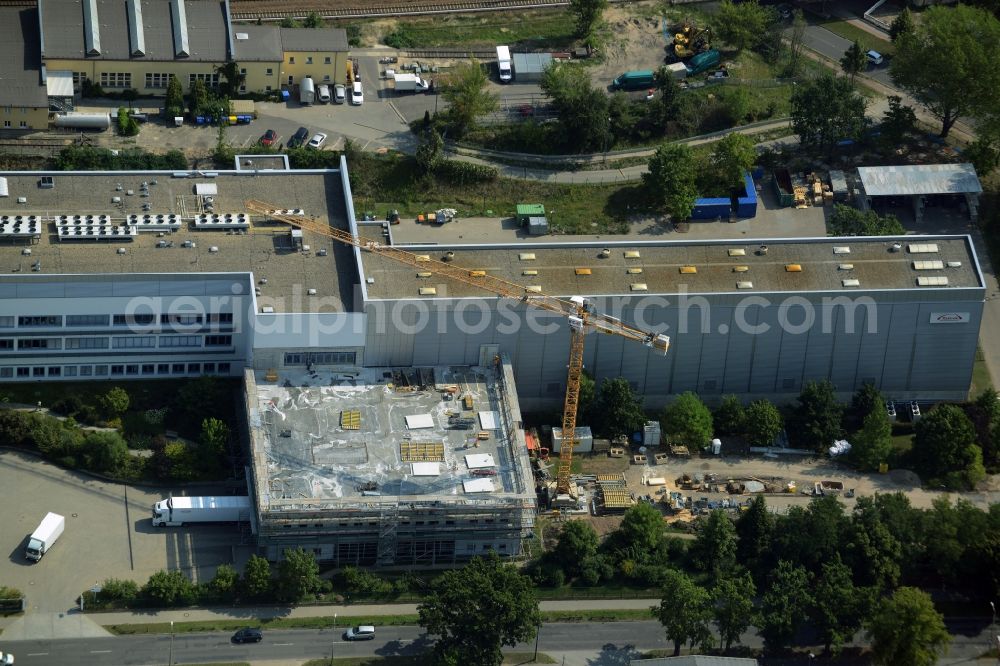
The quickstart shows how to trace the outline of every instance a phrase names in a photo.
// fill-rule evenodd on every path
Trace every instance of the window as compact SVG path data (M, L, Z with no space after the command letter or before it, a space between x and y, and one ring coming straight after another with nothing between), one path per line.
M102 72L100 76L100 84L102 88L118 88L127 89L132 88L131 73L125 72Z
M272 76L273 74L273 69L271 68L267 68L266 71L266 75L268 76Z
M200 363L189 363L187 366L187 373L200 373Z
M227 363L218 363L218 372L221 374L226 374L230 373L230 369L231 367L230 363L226 362Z
M14 369L10 367L2 367L0 370L0 378L12 378Z
M183 374L185 370L185 365L182 363L176 363L172 364L172 374Z
M7 128L11 127L11 121L7 120L5 120L4 123L4 127Z
M30 377L30 369L26 367L18 367L17 370L17 377Z
M109 318L108 315L66 315L66 326L107 326Z
M58 338L24 338L18 340L18 349L61 349L61 340Z
M112 323L116 326L136 326L138 327L149 326L155 323L156 319L156 315L151 313L141 313L143 314L114 315Z
M186 314L170 313L161 315L161 324L179 325L183 325L187 326L201 324L204 320L203 316L199 314Z
M62 320L61 316L56 316L20 316L18 319L18 327L24 327L62 326Z
M272 86L268 85L265 89L266 92L271 92L272 90Z
M326 74L328 75L324 75L323 80L324 82L328 82L331 80L330 75Z
M65 349L108 349L108 338L104 337L69 337L65 339Z
M215 363L207 362L203 364L203 369L205 373L215 373Z
M124 365L111 365L111 375L124 375Z
M305 354L301 353L294 353L286 352L284 356L284 365L288 366L291 365L305 365Z
M240 68L240 73L242 76L246 76L247 72L246 68Z
M126 367L126 375L139 375L139 364L127 364Z
M108 376L108 365L94 365L94 376Z
M213 88L218 87L219 83L219 75L215 72L210 74L189 74L189 87L193 86L195 82L199 80L205 83L206 87Z
M163 89L167 88L170 80L170 73L145 73L145 87L155 89Z
M43 377L45 374L45 367L33 367L32 370L32 376L37 377Z
M79 372L80 376L91 376L93 373L93 367L89 365L79 366Z
M61 367L57 366L49 367L47 372L48 376L53 377L61 376Z
M170 370L170 364L157 364L157 373L163 375L169 374Z
M0 350L5 349L14 349L14 340L10 338L0 339Z
M113 338L113 348L117 349L156 348L156 336L129 336L127 337L117 337Z
M285 366L296 365L351 365L356 363L356 352L315 352L311 353L291 352L285 352Z
M20 121L19 123L19 127L22 128L27 128L28 126L27 122L25 121Z
M65 366L63 369L63 375L69 377L73 377L77 376L77 366Z
M289 56L289 64L295 64L295 57L293 56Z
M173 336L160 336L160 348L179 347L201 347L201 340L200 336L190 336L177 335Z
M149 375L154 374L155 370L155 364L143 364L141 367L141 372L145 375Z
M324 64L331 64L331 58L330 56L326 56L325 58L324 56Z
M233 323L233 313L209 313L206 320L210 323L229 324Z
M83 86L83 82L87 80L87 76L86 72L73 72L72 75L74 90L78 90Z
M306 59L306 64L313 64L313 59L311 56L307 56Z
M207 335L205 338L205 346L232 346L232 336L228 335Z

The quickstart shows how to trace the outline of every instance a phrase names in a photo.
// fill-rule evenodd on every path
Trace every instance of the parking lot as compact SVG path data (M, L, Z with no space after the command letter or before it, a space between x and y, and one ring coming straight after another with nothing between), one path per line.
M218 565L225 562L243 563L250 553L249 548L240 546L240 531L236 526L153 529L150 517L153 502L168 495L169 491L162 489L139 489L95 480L87 476L66 471L20 452L5 450L0 453L0 503L5 509L0 515L0 532L6 557L0 560L0 580L5 585L20 589L27 599L27 614L62 614L77 607L79 593L110 578L132 579L142 584L159 569L180 569L196 581L211 579ZM25 559L24 552L28 537L49 511L66 516L65 531L50 551L37 563Z

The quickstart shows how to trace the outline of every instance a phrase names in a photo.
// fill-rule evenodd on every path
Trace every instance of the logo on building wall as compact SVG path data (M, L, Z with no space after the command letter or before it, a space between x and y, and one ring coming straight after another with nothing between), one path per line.
M969 323L971 319L969 312L948 312L944 313L936 312L932 312L930 316L930 323L937 324Z

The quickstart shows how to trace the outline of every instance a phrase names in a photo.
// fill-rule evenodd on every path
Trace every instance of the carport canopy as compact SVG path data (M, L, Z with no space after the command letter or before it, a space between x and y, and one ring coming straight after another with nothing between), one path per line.
M970 163L958 164L916 165L865 167L859 167L858 171L864 192L868 197L883 196L909 196L955 194L978 194L982 192L982 187L975 170Z

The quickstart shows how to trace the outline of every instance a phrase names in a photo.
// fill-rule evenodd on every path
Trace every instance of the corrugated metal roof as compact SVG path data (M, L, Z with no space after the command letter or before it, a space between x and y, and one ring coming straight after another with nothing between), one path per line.
M311 51L318 52L345 52L349 50L347 38L345 29L335 28L280 28L280 35L281 44L284 51L301 52Z
M66 70L61 70L57 71L48 71L46 77L47 95L51 97L73 97L74 93L73 86L73 72Z
M41 82L40 37L36 9L32 7L0 6L0 23L4 26L3 37L0 41L0 61L3 65L0 69L0 105L36 107L48 107L46 88Z
M916 165L869 167L859 167L858 172L867 195L874 196L952 194L981 193L982 187L973 166L969 164L940 164L936 165Z
M552 61L552 57L551 53L515 53L512 58L514 71L518 74L541 73L549 66Z

